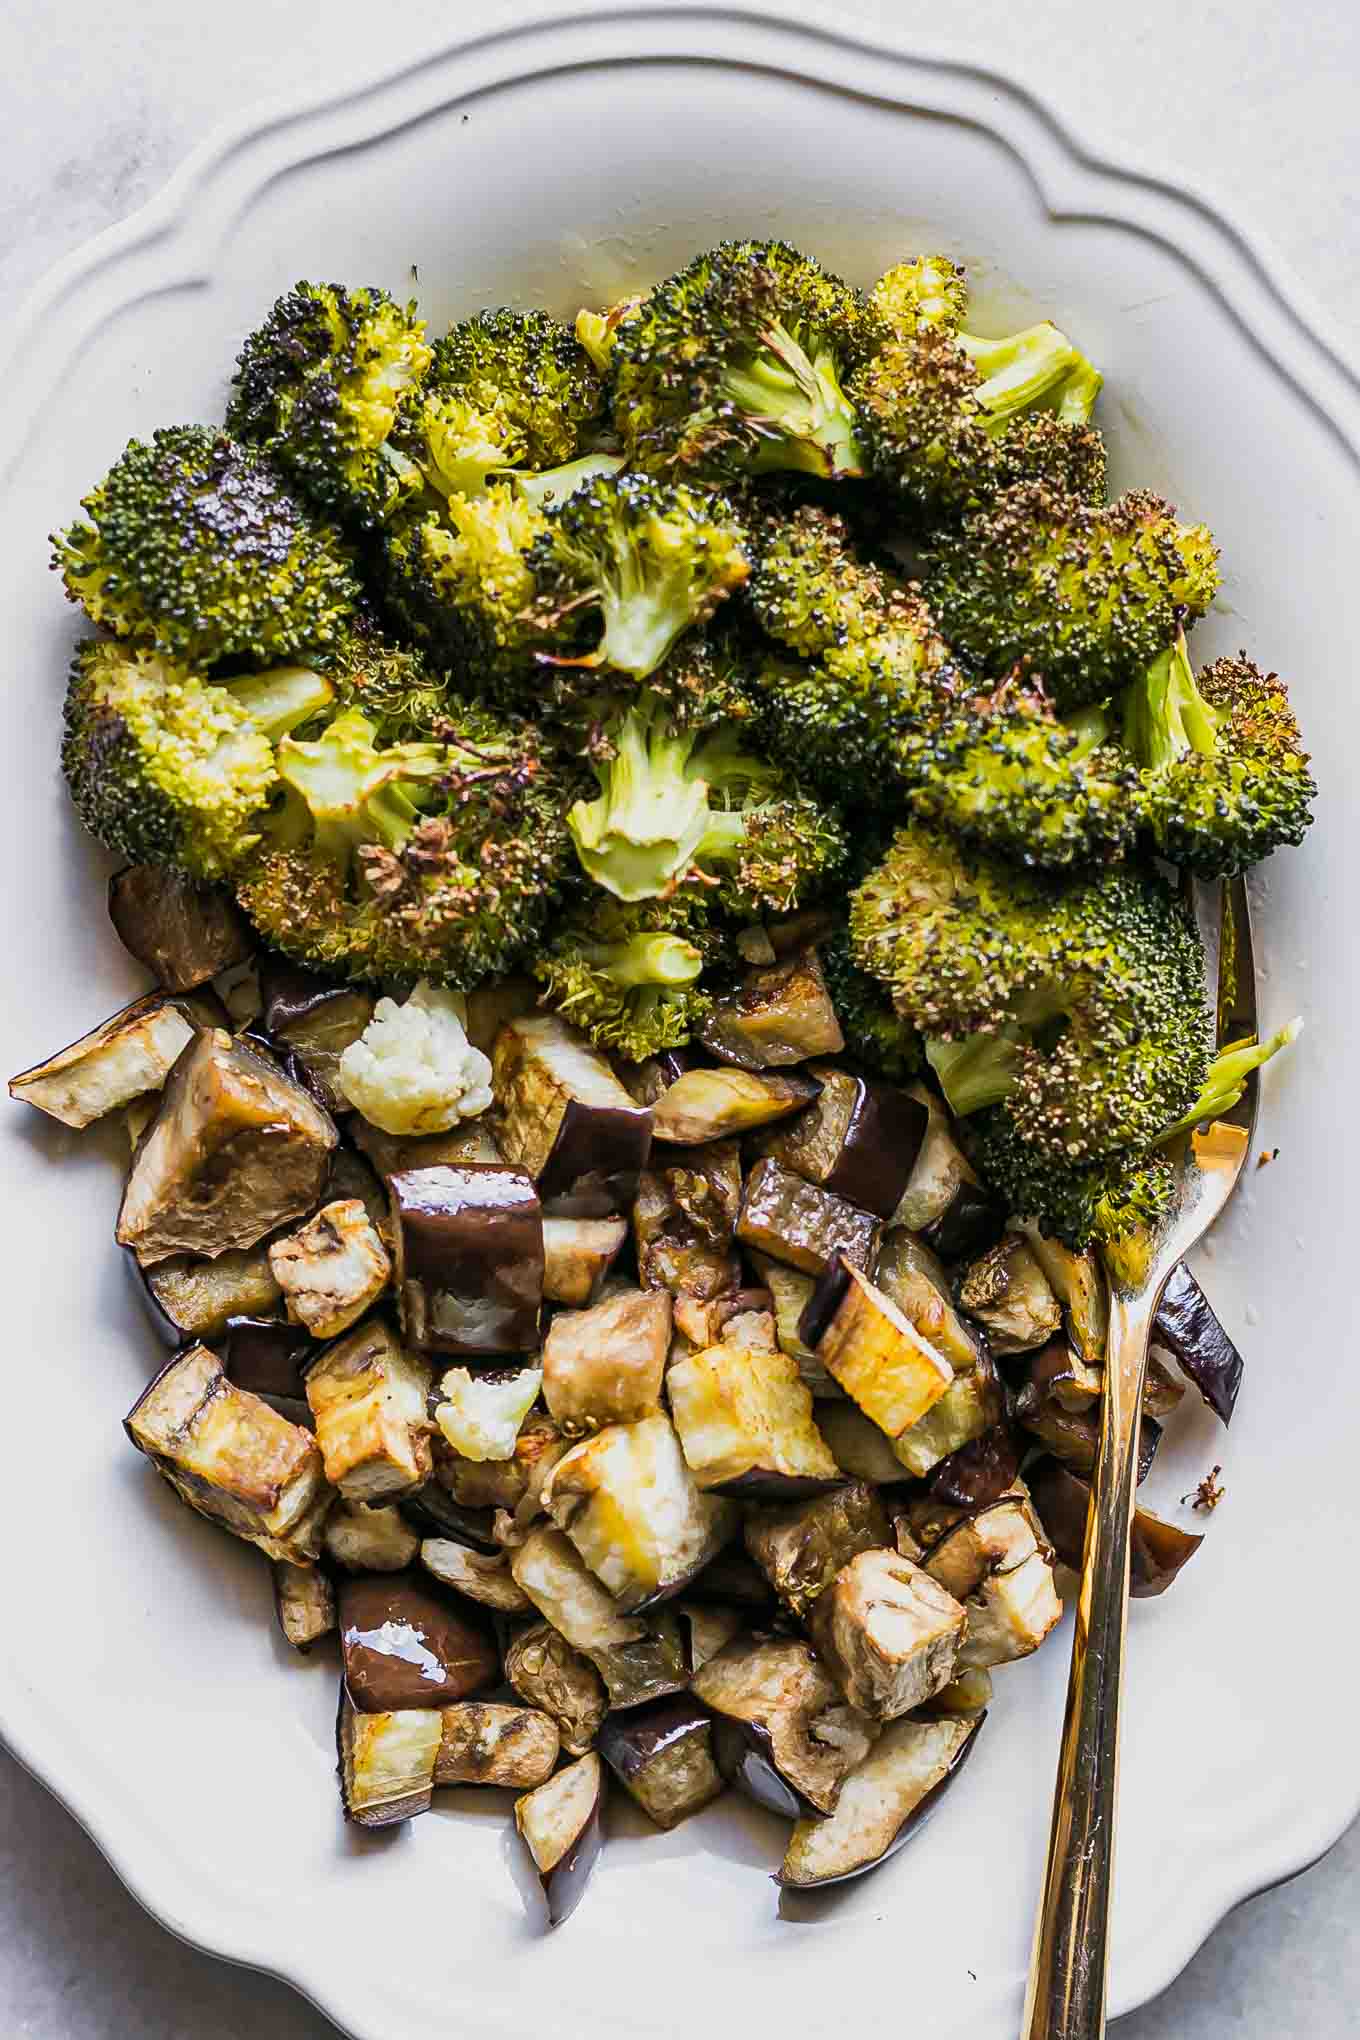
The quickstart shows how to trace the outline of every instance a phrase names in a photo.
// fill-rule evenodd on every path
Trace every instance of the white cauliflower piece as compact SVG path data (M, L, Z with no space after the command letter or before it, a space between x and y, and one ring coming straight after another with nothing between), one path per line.
M492 1102L492 1066L488 1057L469 1043L464 1026L466 1007L461 995L420 982L404 1004L387 997L378 1001L373 1017L360 1038L344 1050L339 1062L338 1085L346 1099L373 1124L391 1135L423 1135L447 1131L485 1111Z
M434 1419L447 1442L463 1458L479 1462L512 1459L523 1421L540 1393L543 1377L541 1368L528 1367L511 1374L477 1376L464 1368L449 1369L441 1379Z

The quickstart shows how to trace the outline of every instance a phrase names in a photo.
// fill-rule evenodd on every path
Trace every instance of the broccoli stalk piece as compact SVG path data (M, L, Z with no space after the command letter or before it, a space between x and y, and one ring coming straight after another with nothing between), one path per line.
M364 528L383 523L417 479L390 455L388 444L398 419L433 358L414 302L400 307L382 289L302 282L277 301L265 323L245 340L238 361L227 427L239 438L262 446L325 513Z
M834 477L864 472L856 416L845 389L846 375L884 335L879 320L848 285L784 242L733 241L699 256L688 267L662 284L614 329L610 354L615 422L634 458L647 467L687 466L726 475L787 469Z
M644 302L643 294L634 294L618 301L602 313L587 307L579 311L574 322L575 337L587 354L601 377L608 375L611 365L615 333L622 322L633 315Z
M843 837L833 817L784 784L775 768L738 750L734 735L724 730L706 739L670 724L657 704L627 713L611 728L611 755L595 764L601 793L594 801L577 801L566 818L582 867L596 883L628 903L670 895L690 877L708 885L735 912L788 911L806 889L828 874L843 857Z
M138 862L171 864L211 880L232 869L258 840L258 823L277 785L274 742L324 711L335 691L327 679L305 668L289 668L227 684L214 683L151 652L108 640L89 640L76 651L65 704L62 764L74 805L84 825L105 844Z
M281 815L270 825L273 841L286 845L309 840L316 854L348 874L362 846L380 845L392 851L401 847L419 817L424 789L447 769L444 750L438 743L407 742L377 749L377 727L356 707L341 712L317 740L284 739L277 748L277 771L287 795Z
M205 427L159 429L148 444L132 440L104 479L81 503L89 518L54 536L53 567L62 574L68 597L83 604L92 621L201 671L231 658L269 664L333 645L348 626L360 592L334 527L317 523L261 454Z
M1181 1134L1231 1111L1243 1096L1249 1075L1299 1038L1303 1021L1297 1017L1263 1042L1251 1039L1230 1045L1215 1056L1195 1103L1159 1136L1158 1145L1167 1144Z
M1122 698L1124 744L1143 771L1142 800L1146 826L1159 852L1207 878L1238 873L1283 844L1298 845L1311 822L1310 804L1317 790L1284 684L1274 674L1265 675L1244 654L1210 664L1196 683L1182 632Z
M1216 548L1206 527L1179 524L1170 505L1146 491L1131 491L1107 507L1094 507L1035 482L1009 487L988 507L937 540L925 592L949 644L985 674L999 679L1022 661L1042 679L1060 715L1100 703L1140 681L1186 623L1204 614L1217 588Z
M572 664L607 666L640 680L658 668L683 630L707 620L727 594L745 580L751 568L742 531L731 508L721 499L637 473L595 479L573 493L549 519L526 561L542 605L553 615L578 615L583 609L598 609L603 625L598 647Z
M544 986L544 998L599 1044L634 1062L684 1044L711 1008L712 1000L698 985L706 953L689 935L704 932L682 902L650 902L629 909L606 895L596 894L586 911L568 917L565 927L533 960L533 971Z

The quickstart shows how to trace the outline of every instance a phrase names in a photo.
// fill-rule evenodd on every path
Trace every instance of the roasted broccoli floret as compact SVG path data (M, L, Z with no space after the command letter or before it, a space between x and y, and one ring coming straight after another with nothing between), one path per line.
M1203 616L1217 588L1216 548L1205 526L1179 524L1170 505L1147 491L1131 491L1103 509L1083 504L1036 483L1016 486L937 543L926 590L943 632L954 649L996 679L1023 660L1045 683L1060 714L1103 701L1143 678L1153 661L1174 642L1182 623Z
M131 440L104 480L81 502L90 522L78 522L54 537L53 566L62 573L67 593L97 624L201 670L232 658L271 664L325 646L341 635L358 599L358 587L334 527L318 523L261 454L205 427L188 426L157 431L149 443Z
M439 512L413 513L396 521L385 536L386 591L400 622L428 649L438 664L453 666L496 699L506 674L521 673L531 661L533 648L544 640L544 627L535 610L536 584L527 562L530 551L546 528L546 517L507 482L492 483L481 496L452 496Z
M843 386L851 370L883 337L885 328L848 285L782 241L729 241L702 255L659 287L614 328L611 356L614 422L634 458L646 467L688 466L727 476L787 469L827 476L858 475L865 468L854 411Z
M1175 1208L1176 1173L1165 1154L1155 1149L1133 1157L1121 1153L1088 1163L1068 1164L1037 1152L1016 1138L1013 1123L1002 1107L978 1112L959 1123L964 1147L982 1179L1016 1219L1034 1219L1045 1233L1076 1249L1095 1243L1108 1250L1128 1251Z
M383 289L302 282L276 302L267 321L244 342L238 362L227 428L239 438L262 446L296 481L308 498L329 514L362 527L382 523L419 479L391 455L389 444L397 420L428 368L432 356L414 302L400 307Z
M877 565L860 559L854 551L849 527L843 518L820 505L806 504L787 515L770 515L753 532L754 566L745 596L765 632L801 657L813 657L833 647L873 635L885 626L894 600L903 596L901 585Z
M592 887L590 897L572 913L532 959L532 970L544 987L543 998L599 1044L634 1062L685 1044L712 1006L711 996L698 983L714 938L706 923L705 903L700 897L649 901L629 906Z
M622 322L632 316L644 302L644 296L639 293L621 299L601 313L585 307L577 315L573 325L576 339L586 351L600 376L607 376L611 367L615 333Z
M597 646L575 663L609 667L639 680L654 672L684 630L709 618L722 600L746 579L750 566L743 530L725 499L644 474L627 473L598 478L574 492L545 523L525 563L542 610L549 620L598 613L602 628Z
M968 293L964 270L942 255L928 254L896 264L879 277L868 293L868 302L884 323L895 334L910 335L925 327L957 332L962 326L968 308Z
M927 1053L952 1109L961 1116L996 1106L1021 1147L1067 1166L1147 1149L1195 1101L1210 1063L1202 950L1191 918L1157 874L1125 865L1093 876L1027 873L914 823L898 833L886 858L851 896L851 932L856 961L888 984L897 1010L929 1036Z
M561 814L565 797L531 730L503 724L483 710L456 705L434 739L380 746L376 726L357 709L345 709L316 741L280 743L276 760L285 795L264 823L262 843L236 880L238 897L266 940L305 964L358 977L420 977L464 987L507 967L542 931L571 857Z
M334 695L328 680L296 667L228 684L215 683L153 652L111 640L86 640L76 651L65 704L62 764L72 799L83 824L106 845L138 862L176 865L204 878L216 878L236 865L256 841L260 818L276 787L274 740L323 712Z
M1142 787L1134 766L1112 741L1112 719L1100 708L1086 708L1067 720L1056 717L1043 691L1015 674L990 691L951 699L909 735L903 747L912 813L1027 864L1051 867L1115 858L1132 842L1142 816Z
M845 1038L847 1055L871 1072L899 1084L920 1073L924 1065L924 1045L915 1027L897 1013L882 982L861 969L853 959L847 934L840 929L818 949L826 983Z
M625 715L608 731L607 755L597 758L598 798L575 803L567 819L583 869L599 885L627 902L672 895L686 881L710 888L717 903L748 918L764 911L788 912L844 859L844 836L834 816L798 792L774 767L740 749L735 731L721 730L705 738L675 727L655 701Z
M996 341L961 332L948 317L898 325L893 337L860 368L850 386L875 474L895 489L912 515L930 522L985 504L1006 484L1033 477L1079 486L1081 496L1104 483L1103 449L1088 420L1102 378L1052 322L1043 322Z
M1153 662L1146 676L1128 689L1122 702L1124 743L1143 771L1142 797L1146 826L1159 853L1207 878L1240 872L1283 844L1300 844L1312 820L1310 806L1317 790L1284 684L1273 674L1264 674L1244 654L1215 661L1194 678L1183 634Z

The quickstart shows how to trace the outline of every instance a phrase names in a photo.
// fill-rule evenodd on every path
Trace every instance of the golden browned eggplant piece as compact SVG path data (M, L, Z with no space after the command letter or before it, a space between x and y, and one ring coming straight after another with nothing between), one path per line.
M449 1538L427 1537L420 1544L419 1561L434 1578L473 1601L500 1614L533 1616L535 1607L512 1577L508 1555L503 1552L493 1556L474 1551Z
M600 1850L604 1776L600 1756L590 1752L515 1802L515 1821L539 1872L551 1926L563 1924L579 1903Z
M997 1241L1005 1228L1006 1210L982 1187L954 1138L950 1118L940 1101L920 1083L907 1086L910 1095L928 1112L928 1127L909 1180L893 1218L893 1224L921 1234L935 1253L950 1261L981 1252Z
M362 1712L355 1708L342 1684L337 1729L337 1742L342 1805L346 1817L357 1825L375 1828L399 1823L427 1810L431 1804L435 1767L442 1739L442 1717L439 1708L406 1709L387 1713Z
M563 1747L569 1755L580 1756L592 1747L609 1705L604 1683L590 1658L574 1647L549 1622L540 1622L517 1633L505 1654L505 1675L510 1686L524 1703L547 1714L557 1726Z
M829 1270L803 1314L801 1334L839 1385L890 1438L896 1440L920 1421L948 1390L954 1378L948 1362L922 1339L891 1299L841 1254Z
M1055 1589L1049 1551L1036 1535L1034 1514L1018 1500L1007 1498L964 1518L929 1548L922 1561L927 1572L967 1609L968 1628L957 1662L964 1669L982 1670L1032 1654L1061 1618L1062 1606Z
M700 1068L684 1072L665 1091L653 1108L653 1140L684 1146L743 1135L804 1110L818 1097L819 1083L806 1076L772 1076L744 1070Z
M735 1640L695 1672L692 1691L716 1717L715 1748L720 1769L733 1783L770 1810L795 1819L809 1812L825 1814L834 1810L845 1778L866 1757L882 1726L846 1705L829 1674L802 1639L744 1637Z
M762 1350L739 1339L727 1339L675 1362L667 1375L667 1396L688 1465L699 1487L753 1495L806 1494L840 1484L840 1469L814 1424L812 1396L800 1378L796 1362L781 1350Z
M700 1493L687 1466L674 1428L663 1414L632 1423L612 1425L582 1441L557 1461L543 1489L543 1506L625 1613L682 1589L738 1530L735 1505Z
M893 1533L886 1508L872 1487L862 1481L840 1487L828 1494L785 1507L756 1509L748 1515L745 1527L746 1548L786 1607L799 1619L805 1619L819 1595L858 1553L889 1545Z
M528 1173L520 1167L467 1164L434 1166L396 1172L389 1177L395 1248L397 1292L406 1342L420 1352L474 1357L532 1351L539 1345L544 1265L542 1209Z
M620 1215L602 1219L544 1218L543 1223L544 1265L543 1293L545 1302L581 1308L591 1305L629 1235L628 1219Z
M228 891L193 880L188 875L160 865L141 864L123 868L109 880L108 909L114 929L129 952L147 967L160 985L170 992L188 992L249 958L255 947L253 932Z
M1108 1328L1108 1301L1105 1277L1095 1252L1090 1248L1077 1252L1044 1235L1036 1222L1027 1222L1022 1231L1066 1314L1068 1335L1087 1367L1093 1371L1103 1369Z
M698 1149L657 1148L652 1165L641 1173L631 1214L640 1281L645 1289L668 1289L676 1299L686 1295L704 1303L741 1289L741 1261L732 1244L742 1190L740 1148L736 1141L716 1141Z
M375 1505L346 1501L342 1496L328 1513L324 1530L324 1546L327 1559L349 1573L392 1573L406 1570L417 1556L420 1537L395 1504Z
M458 1167L467 1164L504 1165L505 1159L489 1122L489 1113L447 1132L412 1136L391 1134L355 1113L348 1123L347 1132L384 1181L402 1170L444 1166Z
M194 1029L177 1004L162 994L154 993L137 999L45 1062L13 1077L9 1083L9 1095L78 1130L147 1093L160 1090L177 1060L194 1037Z
M761 1152L813 1183L886 1220L892 1218L903 1195L929 1124L926 1108L905 1090L822 1061L808 1065L807 1074L821 1085L820 1094L798 1117L763 1138Z
M598 1429L611 1423L629 1423L661 1412L661 1387L671 1336L672 1300L667 1290L625 1289L587 1310L555 1314L545 1340L542 1357L544 1396L553 1419L568 1433Z
M337 1623L334 1587L326 1574L316 1563L300 1565L277 1559L271 1562L276 1611L280 1629L286 1641L303 1655L323 1636L335 1630Z
M309 1433L281 1417L263 1401L229 1382L216 1355L200 1344L176 1356L147 1386L124 1422L127 1435L192 1508L277 1559L299 1564L318 1557L322 1524L333 1497L324 1477L321 1454Z
M625 1615L563 1534L553 1528L534 1529L512 1556L512 1571L518 1584L565 1640L588 1657L606 1684L611 1708L633 1706L685 1688L689 1674L684 1642L674 1611L660 1606L641 1614Z
M745 1069L760 1070L803 1062L813 1057L835 1055L844 1048L844 1037L829 995L815 949L801 949L783 960L748 971L738 991L718 1001L699 1029L699 1037L714 1054Z
M305 1216L318 1203L338 1136L331 1118L305 1091L220 1029L201 1032L181 1054L166 1084L159 1112L137 1148L119 1214L116 1238L149 1264L183 1252L212 1256L248 1247L291 1220Z
M921 1567L890 1549L864 1551L850 1561L817 1599L810 1620L813 1644L851 1705L878 1719L893 1720L919 1706L951 1681L968 1622L964 1608Z
M859 1767L846 1780L835 1812L826 1818L800 1821L794 1829L777 1882L789 1888L813 1888L856 1876L892 1855L917 1833L970 1752L985 1715L969 1719L901 1720L890 1724Z
M432 1379L428 1365L404 1349L389 1326L377 1319L355 1329L320 1354L307 1373L305 1392L316 1422L317 1442L325 1458L327 1477L348 1500L371 1503L409 1492L429 1478L432 1468L427 1403Z
M1022 1234L1010 1232L962 1272L958 1288L959 1306L984 1327L993 1351L1002 1356L1028 1351L1043 1345L1061 1328L1063 1311L1034 1250Z
M275 1315L282 1295L270 1263L267 1245L242 1250L231 1250L212 1259L186 1255L172 1257L142 1268L132 1255L128 1263L137 1269L160 1330L174 1344L189 1339L215 1341L234 1317L261 1318Z
M624 1787L658 1827L669 1831L720 1795L726 1787L713 1756L713 1722L703 1708L685 1694L654 1701L649 1706L607 1716L598 1736L599 1752Z
M333 1339L354 1324L385 1289L391 1276L391 1260L360 1199L329 1202L301 1229L270 1245L269 1264L282 1292L289 1318L318 1339Z
M487 1785L521 1791L539 1786L552 1775L561 1748L558 1727L547 1714L529 1708L494 1702L463 1702L442 1708L442 1737L434 1774L434 1785Z
M832 1193L808 1183L768 1157L757 1163L746 1182L735 1235L742 1244L817 1277L839 1256L865 1270L873 1268L880 1241L880 1225L873 1216Z
M502 1147L509 1160L526 1169L538 1187L544 1206L555 1215L606 1216L629 1205L651 1142L651 1112L633 1101L600 1052L556 1015L535 1014L508 1022L497 1035L493 1056L493 1079Z

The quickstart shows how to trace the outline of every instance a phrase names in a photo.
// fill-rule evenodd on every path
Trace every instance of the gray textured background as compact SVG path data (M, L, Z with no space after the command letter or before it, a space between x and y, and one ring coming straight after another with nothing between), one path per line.
M1086 147L1194 187L1277 247L1336 319L1355 331L1360 307L1360 159L1354 111L1360 76L1360 13L1351 0L1286 9L1276 0L1145 0L1115 19L1083 0L973 0L944 38L945 10L907 0L842 0L842 23L919 25L922 45L1009 71L1049 105ZM284 7L279 0L142 0L120 8L98 0L5 0L0 28L0 303L13 299L58 256L148 199L206 130L257 99L338 85L417 58L455 28L491 28L513 11L496 1L412 0L376 12L370 0ZM0 1754L0 2003L4 2033L52 2040L174 2040L323 2040L335 2030L283 1984L231 1968L176 1943L142 1913L74 1822L17 1766ZM1220 2040L1242 2035L1351 2040L1360 1996L1360 1946L1354 1931L1360 1828L1290 1886L1241 1907L1161 2000L1118 2024L1119 2040Z

